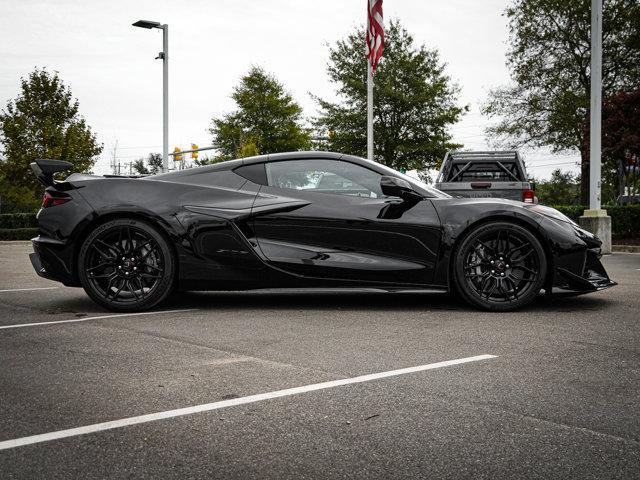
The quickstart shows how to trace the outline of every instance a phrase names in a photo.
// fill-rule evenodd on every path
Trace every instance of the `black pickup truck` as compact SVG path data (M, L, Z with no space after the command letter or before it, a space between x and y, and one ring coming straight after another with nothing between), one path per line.
M447 153L443 161L441 170L436 181L436 188L454 196L485 198L485 197L500 198L522 201L528 203L537 203L534 191L526 173L525 167L521 157L517 151L458 152L454 151Z

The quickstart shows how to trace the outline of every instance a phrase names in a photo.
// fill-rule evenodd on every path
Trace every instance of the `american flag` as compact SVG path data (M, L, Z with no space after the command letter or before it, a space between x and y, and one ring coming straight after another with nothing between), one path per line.
M383 0L367 0L368 18L366 34L366 54L373 73L375 72L379 61L383 53L384 41L384 28L382 6Z

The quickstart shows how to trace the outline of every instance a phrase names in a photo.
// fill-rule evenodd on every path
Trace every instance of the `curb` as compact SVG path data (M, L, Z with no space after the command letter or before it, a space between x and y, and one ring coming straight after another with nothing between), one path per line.
M612 252L615 253L640 253L640 245L613 245L612 248Z

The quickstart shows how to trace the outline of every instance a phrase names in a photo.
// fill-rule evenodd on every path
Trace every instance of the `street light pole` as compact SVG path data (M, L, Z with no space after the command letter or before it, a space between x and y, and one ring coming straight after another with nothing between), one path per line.
M168 161L169 139L168 141L169 127L168 123L169 117L168 92L168 68L169 64L168 43L168 24L162 24L159 22L143 20L139 20L131 25L141 28L150 29L154 28L163 30L163 50L156 59L163 59L163 137L162 172L168 171Z
M168 172L168 159L169 141L168 137L169 133L169 116L168 93L169 56L168 49L168 24L162 24L163 36L163 53L162 57L163 63L163 162L162 166L163 172Z

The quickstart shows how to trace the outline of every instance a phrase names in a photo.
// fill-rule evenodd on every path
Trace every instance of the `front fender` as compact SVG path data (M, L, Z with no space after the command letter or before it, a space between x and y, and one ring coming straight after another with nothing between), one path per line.
M431 199L440 219L442 232L441 247L438 253L435 278L436 285L451 288L451 267L452 256L459 242L470 229L485 222L500 220L516 222L528 228L541 238L545 245L546 240L541 232L540 223L544 217L539 214L526 210L521 203L507 200L483 199L469 199L443 198L445 199Z
M500 220L515 222L527 228L538 237L547 254L548 274L546 288L549 292L554 284L565 283L563 279L571 275L583 277L586 265L595 263L593 259L587 258L590 251L595 255L599 255L600 240L591 234L570 223L552 219L526 208L519 202L476 199L438 199L432 201L440 217L442 228L442 248L439 254L436 278L443 280L443 285L450 287L451 265L452 257L459 242L470 229L484 222ZM605 271L601 268L597 270Z

